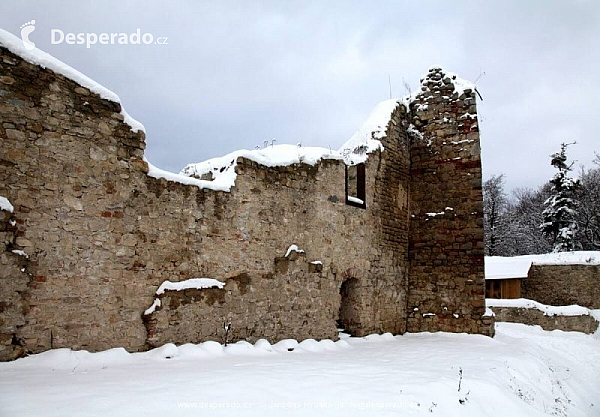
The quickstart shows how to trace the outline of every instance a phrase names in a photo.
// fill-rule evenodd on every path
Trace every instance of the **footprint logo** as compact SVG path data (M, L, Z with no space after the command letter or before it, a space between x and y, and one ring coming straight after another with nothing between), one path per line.
M30 41L28 37L35 29L35 20L30 20L32 21L27 22L20 27L21 29L21 37L24 45L27 50L31 50L35 48L35 44L31 41Z

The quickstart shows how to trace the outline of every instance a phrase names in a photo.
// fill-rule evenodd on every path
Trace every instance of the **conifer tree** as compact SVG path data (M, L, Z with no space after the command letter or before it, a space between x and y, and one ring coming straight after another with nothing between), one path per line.
M566 148L571 144L562 143L560 152L551 155L551 165L555 167L558 171L550 181L551 189L551 195L544 203L545 208L542 213L543 217L543 222L540 226L541 231L551 242L553 246L553 252L557 252L572 251L576 249L575 236L577 229L576 214L577 202L574 197L575 192L579 185L579 181L568 176L569 173L572 169L573 163L567 164Z

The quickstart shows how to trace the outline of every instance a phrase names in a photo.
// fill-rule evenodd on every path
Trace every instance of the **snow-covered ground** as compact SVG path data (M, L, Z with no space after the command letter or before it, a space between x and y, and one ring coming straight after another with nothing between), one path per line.
M172 344L142 354L129 354L119 348L95 354L59 349L0 365L0 416L192 416L383 416L416 415L465 416L600 416L600 341L598 333L591 336L573 332L547 331L519 324L499 323L495 339L477 335L439 333L369 336L365 338L346 338L339 342L309 340L304 342L284 341L272 346L262 340L255 345L244 342L224 347L214 342L176 347Z

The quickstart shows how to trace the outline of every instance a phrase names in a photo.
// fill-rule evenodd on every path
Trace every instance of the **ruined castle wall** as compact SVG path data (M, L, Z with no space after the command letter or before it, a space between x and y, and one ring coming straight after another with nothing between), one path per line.
M63 77L23 61L4 49L0 49L0 194L8 197L15 207L16 238L12 247L30 255L26 271L29 282L22 296L26 306L24 322L19 324L16 337L23 341L25 350L35 352L49 348L66 346L106 348L118 345L131 346L144 336L143 328L129 325L137 314L129 289L137 287L136 282L124 283L122 273L130 264L121 244L130 228L124 225L126 216L133 216L125 204L134 190L118 187L119 182L129 179L143 167L143 134L133 134L123 121L118 104L101 99ZM116 235L111 231L124 226L123 233ZM2 287L2 299L8 298ZM14 273L7 280L18 279Z
M357 296L358 324L347 330L356 335L385 331L401 332L404 328L404 314L406 291L400 286L406 283L406 264L400 266L393 252L381 253L387 243L382 241L372 211L344 205L344 164L340 161L323 161L314 167L309 165L267 168L247 160L240 160L236 185L226 200L217 205L207 200L195 227L201 240L196 271L181 278L212 277L226 282L224 289L188 290L183 293L168 292L160 299L163 306L146 319L151 345L158 345L172 340L200 341L209 338L224 341L223 322L232 322L231 340L245 339L252 341L262 337L273 341L283 338L337 338L336 321L340 307L340 287L343 281L354 278L358 280ZM374 190L380 159L374 156L367 164L367 189ZM292 243L306 252L286 258L285 253ZM367 197L367 207L376 206L372 190ZM214 192L206 191L202 195L209 196Z
M493 306L489 308L494 312L496 321L505 322L522 323L528 325L538 325L548 331L556 330L569 331L576 331L588 334L594 333L597 330L600 323L591 315L547 315L542 311L532 308L506 307L495 307Z
M431 69L422 83L422 88L412 106L413 122L418 132L414 134L411 148L410 213L409 277L408 320L408 331L442 331L493 334L492 318L483 317L485 306L484 256L480 148L474 90L455 85L456 80L437 69Z
M595 309L600 308L600 267L596 265L534 265L529 268L527 279L522 280L522 289L523 297L538 301L544 304L559 306L575 304Z
M25 351L24 343L18 336L21 328L25 325L25 317L27 306L23 296L27 288L29 278L25 271L28 264L28 258L19 252L15 245L15 241L17 237L17 221L10 211L0 210L0 286L1 290L0 305L0 359L14 359L22 355Z
M229 194L147 177L147 164L143 161L144 133L134 133L123 121L119 104L104 100L68 79L28 63L0 47L0 194L9 198L15 207L16 229L11 248L22 249L30 256L26 266L12 267L15 261L2 254L3 280L18 282L19 290L2 286L0 297L21 313L2 323L0 333L13 335L25 352L39 352L50 348L67 347L97 350L120 346L136 351L168 341L178 343L223 339L222 322L232 320L231 340L265 337L273 341L288 337L337 337L335 320L341 303L340 286L348 279L358 280L353 289L358 319L352 325L352 334L389 331L396 333L405 331L408 260L408 142L402 126L402 110L398 109L391 121L389 137L382 140L386 151L374 154L367 161L367 209L344 204L344 162L327 160L315 165L268 168L240 159L236 185ZM179 294L165 293L162 307L145 319L143 313L152 303L158 286L165 280L176 281L201 277L215 278L226 283L225 289L187 290ZM296 244L306 252L294 260L282 258L290 244ZM319 269L309 261L322 261ZM1 357L10 360L14 352Z

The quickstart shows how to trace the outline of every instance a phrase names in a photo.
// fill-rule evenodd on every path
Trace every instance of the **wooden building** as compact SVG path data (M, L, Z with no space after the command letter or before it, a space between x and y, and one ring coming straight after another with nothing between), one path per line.
M527 279L529 270L533 259L532 256L520 256L516 257L485 257L485 269L486 283L485 294L486 298L495 298L512 299L521 298L523 280Z
M507 299L512 299L521 298L521 283L524 278L488 279L486 277L486 287L485 294L486 298Z

